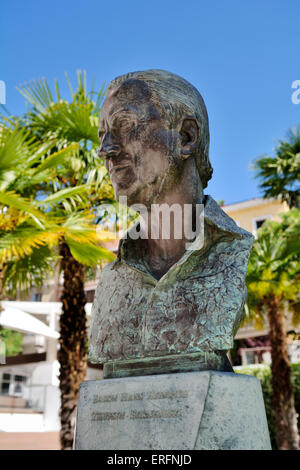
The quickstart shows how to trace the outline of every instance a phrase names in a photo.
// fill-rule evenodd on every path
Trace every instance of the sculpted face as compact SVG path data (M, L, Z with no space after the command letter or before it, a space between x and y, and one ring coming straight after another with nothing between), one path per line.
M99 155L105 159L105 164L111 178L116 197L127 196L129 204L140 203L151 204L164 192L176 184L183 162L180 158L179 145L182 138L178 131L169 129L166 120L162 117L160 112L153 102L150 91L146 83L141 80L129 79L109 93L103 105L101 115L99 130L99 136L101 143Z

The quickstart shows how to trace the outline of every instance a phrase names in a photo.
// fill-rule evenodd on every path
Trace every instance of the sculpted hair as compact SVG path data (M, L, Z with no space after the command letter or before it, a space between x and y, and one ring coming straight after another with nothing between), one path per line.
M213 170L209 158L209 127L207 111L204 101L197 89L186 80L175 74L166 71L153 69L154 70L131 72L115 78L109 85L108 92L122 83L133 78L144 81L148 86L151 92L153 101L159 108L164 116L169 122L170 129L174 129L180 125L184 117L193 117L197 120L200 130L200 137L197 149L194 153L198 170L204 189L212 176Z

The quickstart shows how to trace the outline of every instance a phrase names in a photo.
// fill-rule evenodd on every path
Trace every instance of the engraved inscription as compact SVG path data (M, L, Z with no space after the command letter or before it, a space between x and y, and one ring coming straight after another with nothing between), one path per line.
M144 396L144 393L122 393L121 396L121 401L128 401L139 400L143 400Z
M130 419L148 419L171 418L175 418L182 417L184 416L182 411L180 410L152 410L148 411L144 410L141 411L137 410L132 410L130 414Z
M107 395L94 395L93 398L93 403L104 402L114 402L118 400L118 394L111 394Z
M155 392L149 392L147 396L147 399L168 399L183 398L187 398L188 396L188 391L183 390L179 390L174 392L170 391L166 391L162 392L161 391Z
M95 420L103 421L108 420L118 420L125 419L125 412L92 412L92 417L90 418L94 421Z
M142 392L138 393L124 393L118 394L96 395L93 396L93 403L115 402L118 401L119 397L121 402L126 401L142 400L145 398L150 400L165 399L188 398L188 391L184 390L179 390L175 391L153 391L146 394Z
M133 393L125 392L113 394L104 394L102 395L98 394L93 396L93 404L102 403L123 402L127 402L153 400L165 400L184 399L188 398L189 391L185 390L165 391L157 390L159 391L141 392L135 392ZM132 420L139 419L166 419L183 417L184 415L183 411L178 409L161 409L139 410L134 409L129 411L116 411L112 412L108 411L94 411L91 415L91 420L96 421L100 421L123 420L127 418Z

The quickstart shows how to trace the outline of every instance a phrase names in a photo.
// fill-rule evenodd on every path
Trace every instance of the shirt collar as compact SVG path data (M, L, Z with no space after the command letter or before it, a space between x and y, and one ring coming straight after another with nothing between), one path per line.
M192 247L184 253L180 259L168 272L181 265L186 262L191 255L201 255L207 252L210 248L217 240L228 241L235 239L241 239L250 234L240 227L222 210L211 196L208 195L204 197L204 241L197 248L197 238L194 242ZM118 252L118 259L125 262L134 268L142 271L147 274L150 274L143 260L143 255L139 241L132 239L130 235L132 231L136 232L139 222L137 222L132 228L128 230L124 237L120 240Z

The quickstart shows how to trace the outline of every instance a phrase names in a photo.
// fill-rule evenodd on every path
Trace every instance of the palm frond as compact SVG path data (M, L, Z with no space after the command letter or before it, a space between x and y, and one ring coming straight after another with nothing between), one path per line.
M17 260L29 255L33 252L33 249L43 246L47 246L51 248L57 246L58 242L62 235L59 227L53 227L49 230L43 230L35 227L26 221L25 223L19 225L13 230L9 232L0 232L0 263L4 263L14 259Z
M258 318L261 309L264 303L264 300L274 295L283 301L295 301L300 290L300 242L299 238L300 226L300 212L296 209L282 214L282 221L267 221L258 232L258 237L255 241L253 247L250 257L246 280L248 292L247 303L251 318Z
M72 143L66 147L50 155L43 159L42 163L35 168L34 174L41 173L47 170L55 168L56 169L58 165L62 165L65 161L67 158L72 157L78 152L78 143L74 142Z
M49 278L54 272L54 268L59 258L57 254L47 246L34 247L30 253L18 259L14 259L6 263L5 275L3 281L3 286L4 292L8 295L15 295L20 292L25 293L33 287L41 288L43 286L45 278Z
M62 99L58 90L57 80L55 83L56 95L56 102L54 99L47 82L45 79L36 80L22 86L19 90L30 104L34 107L30 113L31 125L39 135L55 136L55 138L66 139L70 142L78 142L82 140L94 142L95 146L99 144L97 130L99 122L98 116L100 111L100 106L104 96L103 87L96 95L96 102L87 92L87 79L85 71L77 71L77 89L74 91L67 73L66 78L70 91L72 99L71 103Z
M5 206L12 207L30 215L40 227L43 227L43 222L45 219L45 215L40 211L38 209L34 203L28 199L23 198L13 191L9 191L5 192L0 192L0 204L3 206L2 211Z
M279 142L275 150L275 154L273 157L266 155L260 157L255 161L253 166L256 173L256 177L259 181L259 186L263 193L263 197L267 198L272 197L278 197L287 202L290 207L300 207L300 126L290 129L287 135L287 140Z
M87 185L79 185L81 186L77 186L60 190L50 195L41 201L39 201L39 205L41 206L58 204L67 199L69 199L75 196L82 196L86 194L90 189L91 188Z
M5 122L0 128L0 178L3 171L13 170L18 165L26 161L37 149L36 143L34 143L32 138L29 138L30 134L26 129L17 126L13 128Z
M112 261L116 257L113 253L102 247L97 246L90 243L81 244L81 243L74 240L74 238L65 237L65 240L69 247L73 257L79 262L85 265L90 266L94 266L98 264L102 260Z

